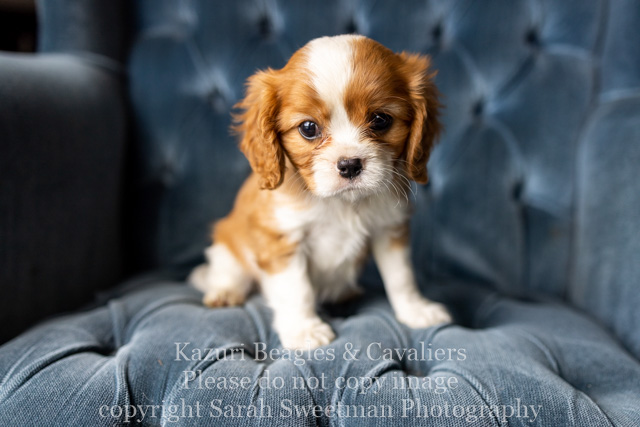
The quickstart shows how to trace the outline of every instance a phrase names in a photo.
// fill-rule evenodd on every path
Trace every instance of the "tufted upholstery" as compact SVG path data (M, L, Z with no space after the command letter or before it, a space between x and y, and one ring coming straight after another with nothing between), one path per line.
M0 413L4 425L27 425L33 420L42 420L42 425L109 425L139 420L151 425L178 423L182 425L244 425L253 419L235 419L210 406L243 405L272 408L258 425L425 425L471 425L531 424L534 418L530 408L526 418L505 417L503 412L490 413L487 408L503 405L532 405L539 413L534 422L540 425L635 425L638 420L637 391L640 366L607 332L586 317L557 304L536 304L516 301L496 294L449 286L475 295L466 302L457 300L458 307L474 318L472 329L455 326L413 331L398 324L381 298L371 297L357 306L344 308L331 322L339 337L319 355L281 356L278 338L270 327L271 313L256 296L242 308L211 310L200 305L201 294L180 284L156 282L151 288L127 294L96 310L56 320L16 339L4 350L3 359L13 361L4 374L0 404L13 410ZM356 417L359 407L391 405L388 418ZM290 409L294 407L334 406L333 416L319 418ZM158 405L155 417L125 412L132 405ZM382 349L418 350L418 360L381 354ZM442 409L442 416L426 417L408 404ZM410 388L401 386L417 379L430 386ZM450 356L437 356L436 351L467 350ZM232 379L249 378L244 386L230 386ZM196 402L203 406L198 417ZM224 378L229 385L219 388ZM350 355L360 350L354 361ZM344 350L353 344L350 354Z
M410 401L432 407L488 408L503 405L540 405L540 425L640 425L640 344L639 283L640 182L637 167L640 156L640 12L636 4L626 0L524 1L325 1L321 2L273 1L139 0L131 3L59 0L41 3L42 31L40 61L54 55L96 70L109 70L108 83L92 78L97 88L120 84L126 89L131 136L124 225L124 262L137 271L156 271L103 297L104 305L40 325L0 348L0 424L26 424L35 417L49 424L106 424L126 421L125 414L102 416L100 408L142 404L162 405L159 417L133 417L148 424L172 422L171 406L221 399L226 404L264 403L276 410L284 399L303 405L392 405L395 419L294 416L290 421L302 425L416 423L465 424L473 419L453 416L423 419L415 407L402 419L402 406ZM339 338L330 345L336 360L277 357L261 361L254 345L263 341L268 350L280 350L278 339L270 327L270 313L259 296L241 308L210 310L200 306L198 293L165 277L179 278L201 259L211 221L226 214L249 168L229 131L231 108L243 94L243 82L258 68L283 66L290 54L311 38L347 32L360 32L394 49L431 53L446 108L443 118L446 131L429 164L430 184L416 188L412 238L417 273L426 292L450 305L458 324L414 332L396 323L382 295L374 268L363 277L372 294L354 305L324 308ZM347 343L361 350L380 348L419 349L464 349L467 357L416 361L398 353L390 360L362 356L358 361L343 360ZM199 379L249 377L251 386L232 390L184 388L184 372L199 372ZM188 343L187 349L211 349L222 356L246 352L245 360L188 361L176 355L176 343ZM456 388L408 390L392 386L416 377L424 381L457 380ZM480 425L529 424L529 419L493 415L474 420ZM179 423L243 423L246 419L208 417L178 417ZM383 378L370 387L338 387L336 378ZM285 388L255 387L257 379L283 378ZM314 388L314 380L325 375L327 386ZM299 388L290 386L297 377L306 379ZM105 104L122 106L105 96ZM277 417L259 421L273 425Z

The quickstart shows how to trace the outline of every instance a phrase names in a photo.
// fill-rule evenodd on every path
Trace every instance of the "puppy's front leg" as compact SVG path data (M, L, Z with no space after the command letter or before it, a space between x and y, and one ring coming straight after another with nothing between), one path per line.
M443 305L431 301L422 296L417 286L411 263L410 249L406 230L398 228L381 231L373 240L373 254L382 277L388 297L397 319L401 322L413 328L423 328L442 323L451 322L451 317Z
M307 272L305 256L297 253L292 256L284 269L274 274L263 273L260 282L263 293L274 312L274 326L278 333L283 347L291 349L304 348L315 348L329 343L334 339L335 335L330 326L321 320L315 310L315 295Z

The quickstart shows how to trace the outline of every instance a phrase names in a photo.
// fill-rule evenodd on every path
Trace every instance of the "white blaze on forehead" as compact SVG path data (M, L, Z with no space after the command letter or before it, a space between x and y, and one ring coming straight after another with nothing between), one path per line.
M324 37L309 42L307 55L308 61L307 65L312 75L312 83L321 100L325 103L331 114L329 131L334 142L340 144L356 144L359 138L358 129L350 121L344 105L344 95L353 73L353 42L363 36L349 35L344 35L333 37Z

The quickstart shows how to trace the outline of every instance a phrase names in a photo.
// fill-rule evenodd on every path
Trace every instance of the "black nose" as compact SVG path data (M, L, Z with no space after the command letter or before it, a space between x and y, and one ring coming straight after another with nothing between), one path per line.
M342 159L337 162L337 167L341 176L345 178L351 179L357 176L361 173L362 169L362 163L360 158L352 158L348 159Z

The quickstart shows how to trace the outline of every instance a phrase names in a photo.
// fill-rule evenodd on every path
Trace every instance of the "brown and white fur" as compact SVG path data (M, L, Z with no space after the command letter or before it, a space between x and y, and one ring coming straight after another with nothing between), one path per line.
M376 261L397 320L411 327L422 328L451 320L444 307L423 297L417 287L410 260L409 231L409 200L410 180L427 183L426 162L439 131L437 91L433 84L428 58L413 54L396 54L374 41L362 36L344 35L313 40L294 54L284 69L260 71L248 79L246 97L237 105L243 112L237 116L236 130L242 135L240 146L254 170L241 189L231 213L214 226L213 245L206 250L208 263L195 269L189 280L204 293L204 303L211 307L241 305L257 282L274 313L274 325L285 348L313 348L334 340L334 331L316 314L316 303L339 301L358 293L357 281L359 270L371 250Z

